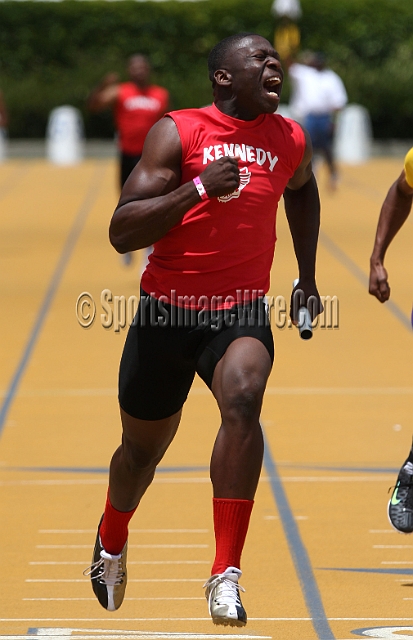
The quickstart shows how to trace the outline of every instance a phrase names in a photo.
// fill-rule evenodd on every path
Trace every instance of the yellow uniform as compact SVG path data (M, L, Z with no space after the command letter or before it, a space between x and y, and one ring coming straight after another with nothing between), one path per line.
M406 155L404 165L406 181L411 188L413 188L413 146L408 152Z

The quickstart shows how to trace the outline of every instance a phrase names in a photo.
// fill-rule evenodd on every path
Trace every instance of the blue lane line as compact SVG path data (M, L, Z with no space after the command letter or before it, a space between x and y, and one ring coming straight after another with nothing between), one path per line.
M397 467L372 468L366 467L340 467L309 465L300 465L288 464L286 465L278 465L284 468L295 469L301 469L323 471L366 473L379 474L397 474L401 468ZM103 473L107 474L110 468L106 467L49 467L2 467L1 471L20 471L41 472L76 473L90 473L95 474ZM202 472L209 471L209 466L181 466L179 467L157 467L156 473Z
M367 294L368 290L368 277L358 265L332 240L324 231L320 230L320 241L331 254L362 284ZM385 307L393 313L393 314L409 331L411 334L412 328L411 319L407 316L404 313L394 301L390 299L385 303Z
M13 471L36 472L48 472L84 474L103 474L107 475L109 472L109 467L1 467L1 471ZM194 467L159 467L156 469L156 473L179 473L202 472L209 471L209 467L198 466L200 467L192 466Z
M3 403L0 410L0 437L4 428L6 419L17 390L28 363L52 302L61 280L64 271L85 223L87 217L97 196L97 187L101 180L103 171L101 167L98 167L95 172L90 185L83 202L80 207L66 241L35 321L30 333L28 341L24 349L18 364L5 395Z
M359 573L370 573L387 574L402 575L413 576L413 569L396 569L388 568L390 569L374 568L323 568L317 568L317 570L328 571L356 572Z
M295 567L300 583L308 611L312 619L312 623L319 640L336 640L330 626L324 608L308 554L302 540L285 492L275 463L271 455L269 444L264 434L265 443L264 462L265 468L269 477L271 487Z
M348 472L369 473L378 474L399 473L400 467L354 467L329 466L307 465L284 464L279 466L284 468L295 469L317 470L322 471Z

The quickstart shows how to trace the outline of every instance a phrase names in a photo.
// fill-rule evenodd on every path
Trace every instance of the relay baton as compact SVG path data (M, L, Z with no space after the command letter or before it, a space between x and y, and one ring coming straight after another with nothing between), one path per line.
M313 335L312 322L311 316L309 311L306 306L301 306L298 311L298 328L300 336L303 340L307 340L311 339ZM295 288L299 282L299 279L295 279L293 282L293 288Z

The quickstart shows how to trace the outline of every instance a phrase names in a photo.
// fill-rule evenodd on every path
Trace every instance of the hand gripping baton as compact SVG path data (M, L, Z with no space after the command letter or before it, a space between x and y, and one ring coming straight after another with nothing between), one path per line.
M300 336L303 340L307 340L311 339L313 335L312 322L311 316L307 307L303 306L298 309L298 328ZM299 282L299 279L295 279L293 282L293 288L295 288Z

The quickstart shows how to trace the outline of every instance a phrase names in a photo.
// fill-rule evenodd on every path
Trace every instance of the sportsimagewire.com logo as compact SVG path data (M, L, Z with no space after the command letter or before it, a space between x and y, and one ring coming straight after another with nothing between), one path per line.
M95 298L91 293L84 291L76 299L75 312L78 323L83 328L89 329L98 321L102 328L116 332L129 328L133 322L143 323L143 318L153 326L191 326L207 323L214 329L220 329L223 325L230 326L237 318L240 323L250 323L254 317L259 326L270 325L280 330L293 328L289 313L290 301L283 296L262 296L264 302L258 303L256 297L261 292L251 292L253 301L245 305L241 302L246 299L245 292L240 292L239 299L223 300L219 295L208 299L205 295L197 299L192 296L170 296L174 302L172 306L161 297L157 300L149 296L141 303L147 307L147 313L136 316L140 299L135 294L128 297L121 295L114 295L110 289L104 289ZM313 329L339 329L339 301L337 296L320 296L324 310L312 323ZM296 310L303 305L303 292L297 289L292 300ZM306 306L310 310L315 301L310 298ZM233 308L224 310L219 310L223 303Z

